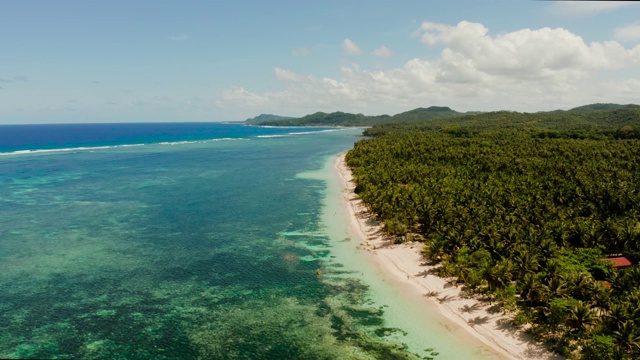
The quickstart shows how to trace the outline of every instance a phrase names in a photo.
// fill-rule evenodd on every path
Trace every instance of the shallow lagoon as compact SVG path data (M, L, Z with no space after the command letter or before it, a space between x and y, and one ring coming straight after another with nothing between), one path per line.
M403 323L388 316L398 310L392 298L376 295L373 276L364 276L357 261L350 263L352 247L345 241L344 226L321 217L331 179L298 174L323 169L330 158L351 147L360 130L345 130L312 134L200 142L4 156L0 160L0 357L97 358L157 359L162 358L303 358L307 359L436 357L449 358L439 344L419 341L415 329L400 329Z

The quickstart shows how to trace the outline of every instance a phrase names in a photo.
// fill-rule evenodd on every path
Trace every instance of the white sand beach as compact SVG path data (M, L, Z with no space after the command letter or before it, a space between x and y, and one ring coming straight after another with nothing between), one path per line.
M563 359L560 356L550 353L544 346L533 341L527 334L511 325L510 316L490 311L491 305L477 296L466 297L461 291L461 287L452 286L448 281L435 275L435 266L424 265L420 251L422 247L420 243L407 243L399 245L393 245L381 235L380 226L371 225L370 216L366 208L354 193L355 186L351 172L344 161L344 153L335 160L334 166L340 177L343 187L342 195L344 203L350 215L350 233L359 243L360 248L389 281L393 281L403 288L403 294L420 299L427 308L439 313L450 322L450 327L463 329L460 339L461 347L467 339L478 340L495 353L495 358L518 359Z

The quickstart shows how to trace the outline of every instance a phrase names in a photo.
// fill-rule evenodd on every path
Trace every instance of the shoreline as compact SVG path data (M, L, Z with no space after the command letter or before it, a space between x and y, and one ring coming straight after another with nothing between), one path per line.
M475 296L468 297L462 294L461 288L453 286L445 279L433 274L438 265L424 265L420 251L422 244L411 242L400 244L390 244L381 231L381 225L371 225L369 221L371 215L354 192L355 187L350 169L346 165L344 152L333 161L333 167L339 177L342 189L341 200L349 215L349 232L357 240L360 251L367 254L366 258L376 266L387 279L403 287L403 294L416 298L427 307L438 313L452 325L461 328L465 334L474 338L490 349L498 358L511 359L531 359L554 360L563 358L548 351L544 345L533 341L529 335L510 324L510 316L499 313L492 313L489 309L491 305Z

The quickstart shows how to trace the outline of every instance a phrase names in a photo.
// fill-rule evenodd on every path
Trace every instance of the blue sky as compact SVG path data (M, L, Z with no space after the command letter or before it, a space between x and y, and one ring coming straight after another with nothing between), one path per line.
M320 111L343 111L370 114L393 114L418 107L449 106L458 111L507 109L521 111L564 109L595 102L637 103L640 92L640 5L634 2L473 1L152 1L54 1L4 0L0 2L0 123L123 122L154 121L217 121L242 120L263 113L298 116Z

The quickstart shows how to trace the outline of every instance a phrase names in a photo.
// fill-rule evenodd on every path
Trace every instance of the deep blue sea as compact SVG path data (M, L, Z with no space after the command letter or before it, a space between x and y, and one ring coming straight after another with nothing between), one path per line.
M278 137L297 135L304 135L309 132L326 131L332 131L336 129L316 128L266 127L245 126L236 124L210 123L118 123L112 124L101 123L97 124L52 124L30 125L8 125L0 126L0 153L16 153L54 151L65 151L72 149L101 148L119 146L138 146L154 144L180 144L188 142L201 142L240 139Z
M215 123L103 124L0 126L0 358L171 359L403 359L414 357L390 335L402 331L386 326L382 308L368 301L367 285L351 276L334 259L319 221L326 183L297 174L320 170L329 158L352 147L361 129L267 128Z

